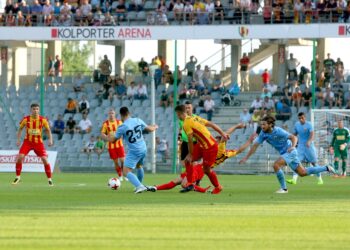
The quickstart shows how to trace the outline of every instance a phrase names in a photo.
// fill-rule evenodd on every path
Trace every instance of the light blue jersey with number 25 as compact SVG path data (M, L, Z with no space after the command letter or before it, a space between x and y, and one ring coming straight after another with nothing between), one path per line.
M146 123L142 120L138 118L129 118L123 122L123 124L118 127L115 137L118 139L122 137L127 144L128 148L128 151L134 153L140 153L146 151L146 146L142 133L146 126L147 127Z

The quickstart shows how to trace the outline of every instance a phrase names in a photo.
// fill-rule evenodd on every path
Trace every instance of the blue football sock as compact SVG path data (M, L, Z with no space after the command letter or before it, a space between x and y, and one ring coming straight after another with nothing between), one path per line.
M284 171L283 173L282 169L279 169L276 173L276 175L282 189L287 189L285 180Z
M325 166L321 167L322 166L316 166L312 167L306 168L307 175L316 174L323 172L328 170L329 169Z
M138 180L142 183L143 182L144 174L144 170L142 166L141 168L137 168L137 176Z
M138 178L131 172L130 172L125 176L129 179L129 183L130 182L136 187L138 187L142 185Z

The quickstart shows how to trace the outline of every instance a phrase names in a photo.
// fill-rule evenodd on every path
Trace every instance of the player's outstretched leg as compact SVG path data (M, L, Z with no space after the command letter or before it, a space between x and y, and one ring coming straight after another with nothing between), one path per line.
M137 177L141 183L143 182L144 174L144 170L142 166L137 166L137 171L136 169L137 173L136 171L137 175Z

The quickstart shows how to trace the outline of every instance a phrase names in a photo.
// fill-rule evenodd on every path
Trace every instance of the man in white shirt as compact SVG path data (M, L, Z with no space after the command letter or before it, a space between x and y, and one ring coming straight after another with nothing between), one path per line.
M137 94L137 87L135 86L135 82L131 82L127 89L127 97L129 100L133 100Z
M42 11L43 15L48 16L46 15L50 15L54 10L53 7L50 3L50 0L46 0L45 4L43 6Z
M87 118L87 114L85 112L82 116L82 120L79 123L79 129L81 134L83 134L90 133L92 129L92 125L91 121Z
M181 1L182 0L177 0L175 4L174 5L173 9L175 20L177 20L180 25L183 19L184 5Z
M246 127L251 125L251 116L248 111L247 109L244 109L242 113L240 113L240 123L242 123L246 125ZM243 133L245 132L245 128L244 127Z
M212 100L210 95L209 94L206 98L206 100L204 102L204 110L206 114L207 112L207 120L210 121L212 120L212 115L214 110L215 104L216 103Z
M147 97L147 89L145 85L146 84L140 83L139 84L139 85L137 89L137 99L138 99L142 100L147 99L148 95Z
M166 140L165 139L161 139L158 137L156 137L156 143L157 149L157 153L161 155L163 163L164 161L165 163L168 156L168 144Z
M251 107L249 111L249 113L253 113L253 111L257 109L261 109L262 107L262 99L261 101L260 96L257 96L255 100L252 102Z
M288 79L291 80L297 80L298 77L297 68L298 67L300 63L297 59L293 57L293 53L290 53L290 57L287 61L288 75Z

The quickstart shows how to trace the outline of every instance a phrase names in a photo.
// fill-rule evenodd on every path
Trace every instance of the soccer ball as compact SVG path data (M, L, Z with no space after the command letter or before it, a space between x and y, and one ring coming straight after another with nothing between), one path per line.
M120 180L117 178L110 178L108 182L108 185L111 189L116 190L120 188L121 184Z

